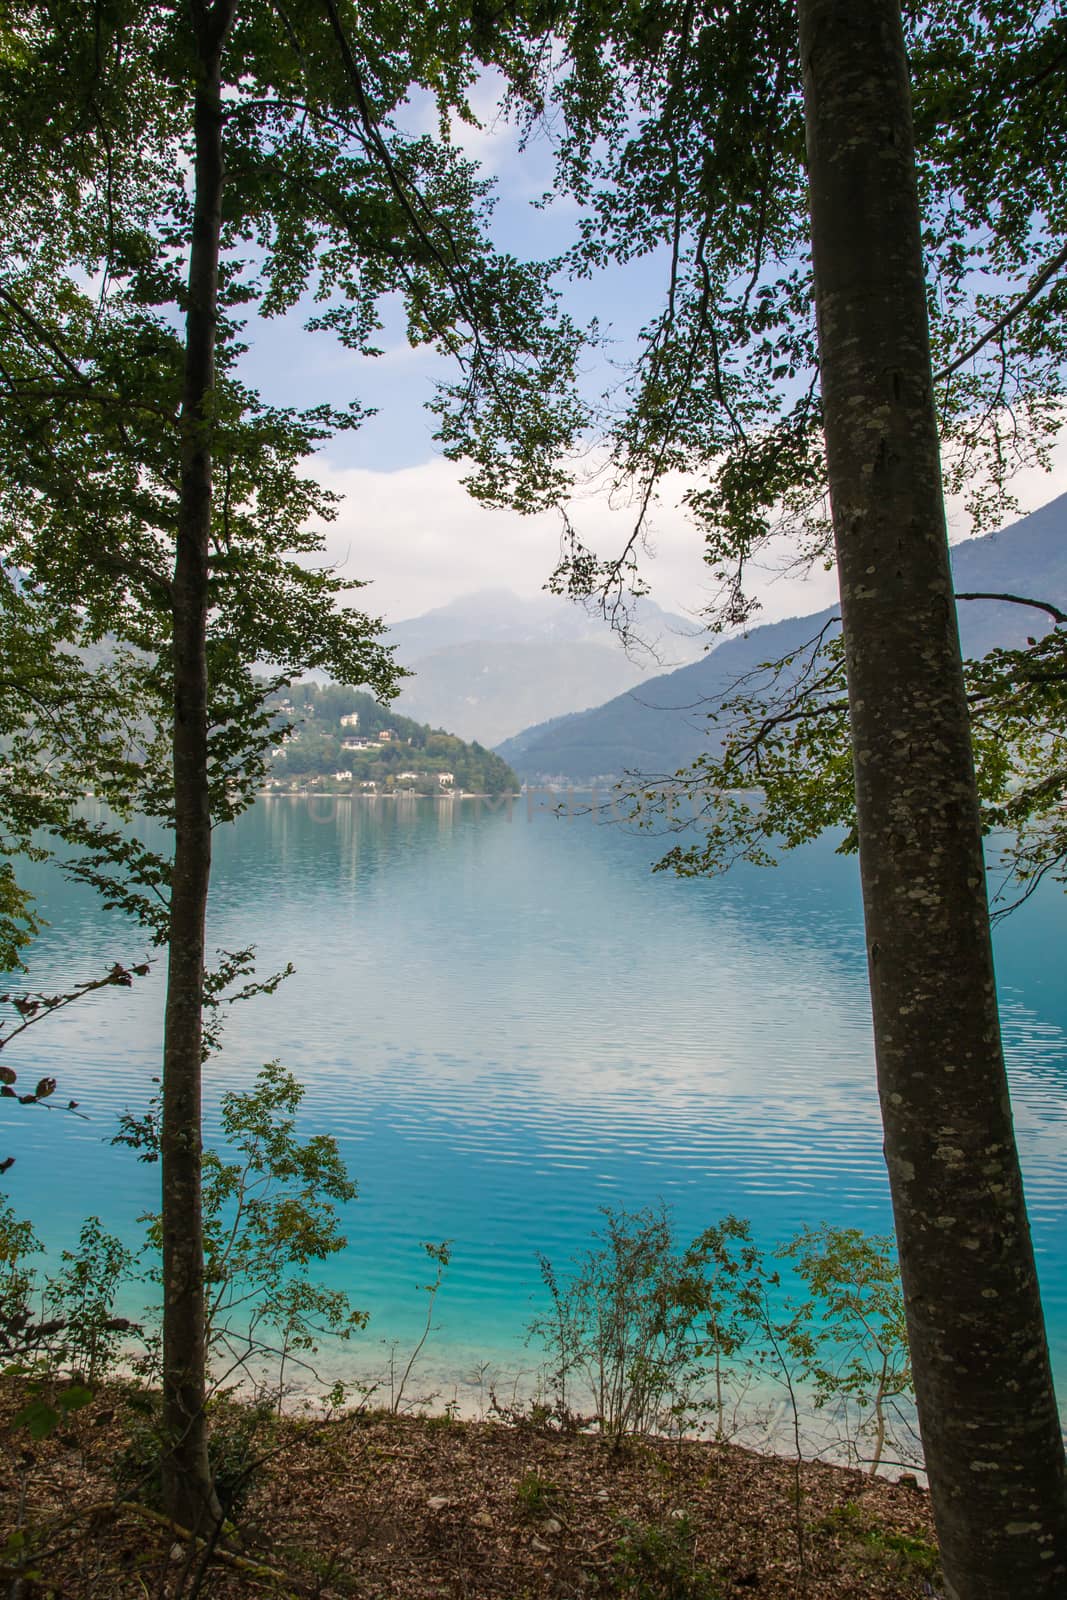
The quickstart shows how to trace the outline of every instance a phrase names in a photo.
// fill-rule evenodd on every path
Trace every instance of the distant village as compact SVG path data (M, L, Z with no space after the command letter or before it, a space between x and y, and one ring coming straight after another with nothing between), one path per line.
M492 752L447 733L395 716L369 695L337 685L298 684L275 698L270 707L277 741L270 749L270 768L263 785L265 793L327 792L340 794L437 796L445 797L463 794L498 795L519 790L518 780L508 765Z

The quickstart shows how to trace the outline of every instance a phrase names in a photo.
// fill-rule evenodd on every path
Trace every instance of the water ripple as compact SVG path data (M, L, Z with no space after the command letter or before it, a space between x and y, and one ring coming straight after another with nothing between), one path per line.
M745 869L720 882L682 881L647 872L656 844L593 825L487 816L470 807L340 807L332 823L317 823L299 802L272 801L218 836L211 942L230 949L258 939L264 970L293 959L299 971L274 998L238 1007L223 1054L205 1073L209 1132L224 1088L248 1083L262 1060L280 1057L307 1086L302 1128L333 1133L361 1186L346 1222L350 1245L328 1268L373 1315L372 1329L403 1337L420 1319L421 1240L452 1238L455 1258L441 1301L445 1340L487 1353L517 1349L538 1283L537 1252L562 1260L585 1245L602 1203L636 1206L667 1197L685 1234L732 1210L751 1216L757 1237L768 1244L820 1219L888 1229L889 1211L871 1045L863 939L854 864L816 845L769 874ZM131 991L104 992L26 1037L20 1068L55 1074L92 1120L32 1114L9 1119L13 1194L55 1249L69 1243L90 1205L130 1237L139 1211L154 1203L156 1173L106 1144L122 1107L143 1108L159 1063L160 971ZM1067 1010L1058 957L1067 927L1062 901L1045 896L998 935L1005 1043L1032 1215L1058 1364L1067 1370L1067 1267L1061 1242L1066 1206ZM45 915L40 985L94 975L106 961L137 958L143 945L81 892L41 875Z

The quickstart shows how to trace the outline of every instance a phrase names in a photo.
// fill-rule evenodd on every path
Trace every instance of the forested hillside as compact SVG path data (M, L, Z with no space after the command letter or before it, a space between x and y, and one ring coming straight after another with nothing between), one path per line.
M318 685L308 681L276 695L269 704L275 715L279 742L272 748L270 790L312 786L337 791L431 794L446 792L498 795L518 789L517 776L503 759L476 743L467 743L454 735L397 715L371 696L337 684Z

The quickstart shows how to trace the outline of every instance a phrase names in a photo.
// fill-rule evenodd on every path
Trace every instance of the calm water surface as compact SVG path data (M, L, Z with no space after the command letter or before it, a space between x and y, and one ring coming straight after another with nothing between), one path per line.
M218 833L210 937L216 947L258 944L264 968L293 961L298 971L275 996L235 1008L223 1054L207 1066L209 1134L223 1088L248 1083L261 1061L278 1057L307 1085L302 1130L333 1132L361 1188L345 1222L350 1246L328 1269L373 1316L367 1339L410 1338L420 1316L421 1240L453 1240L454 1260L441 1296L437 1359L460 1374L482 1358L516 1366L538 1288L537 1252L561 1261L585 1244L603 1203L632 1207L664 1197L687 1235L730 1210L748 1217L768 1245L819 1219L886 1230L890 1211L881 1152L856 866L819 844L772 870L740 869L721 881L682 881L648 871L663 842L584 819L560 820L516 802L511 818L472 802L309 802L282 798L263 801L236 826ZM90 1121L29 1110L5 1117L5 1144L19 1159L6 1180L17 1207L35 1218L51 1251L71 1243L86 1212L133 1239L138 1212L154 1203L157 1172L107 1143L121 1108L143 1108L158 1070L161 988L159 971L130 991L109 991L30 1031L19 1045L20 1074L54 1073ZM1067 1118L1067 907L1054 888L1013 916L997 934L998 970L1017 1124L1059 1378L1067 1387ZM143 953L143 940L91 897L42 870L36 882L51 925L38 945L33 985L57 987Z

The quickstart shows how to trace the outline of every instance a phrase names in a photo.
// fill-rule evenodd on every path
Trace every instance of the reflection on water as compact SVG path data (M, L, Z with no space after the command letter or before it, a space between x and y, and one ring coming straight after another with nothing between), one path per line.
M454 1259L440 1302L444 1341L468 1353L516 1352L538 1284L536 1252L561 1260L584 1244L603 1203L634 1207L663 1195L688 1234L729 1210L748 1216L767 1244L819 1219L887 1229L889 1213L875 1091L856 867L819 844L770 871L742 868L722 881L681 881L648 871L661 841L583 819L559 820L517 803L511 815L470 802L322 803L270 799L217 837L210 941L227 949L257 941L264 970L293 961L298 971L276 996L236 1008L223 1055L207 1065L208 1125L223 1087L247 1082L263 1059L281 1058L307 1086L303 1129L334 1132L361 1187L347 1222L350 1248L328 1268L373 1315L372 1331L407 1336L420 1319L421 1240L453 1239ZM156 1172L106 1144L121 1106L143 1107L158 1067L161 970L131 991L108 991L27 1034L18 1064L27 1076L50 1071L90 1114L89 1123L32 1110L5 1119L5 1146L19 1157L8 1187L54 1249L70 1242L88 1210L132 1237L138 1212L154 1202ZM998 932L998 959L1017 1122L1058 1365L1067 1377L1067 1261L1063 1248L1067 1002L1060 978L1066 921L1063 897L1052 892L1033 901ZM42 871L37 878L50 926L40 943L33 981L45 987L92 975L113 959L134 960L145 948L135 930L104 914L91 896Z

